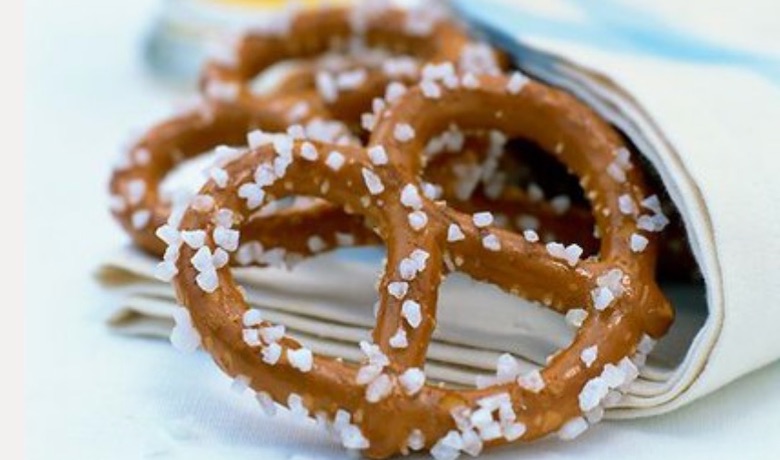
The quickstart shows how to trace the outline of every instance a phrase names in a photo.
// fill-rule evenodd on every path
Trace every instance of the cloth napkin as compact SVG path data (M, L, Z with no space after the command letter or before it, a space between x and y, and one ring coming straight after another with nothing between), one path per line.
M524 32L508 18L532 17L516 3L497 1L477 10L475 2L455 2L465 16L490 27L488 36L514 54L520 67L529 74L571 91L623 131L655 169L683 218L691 247L703 274L703 284L679 284L663 286L679 313L675 324L650 357L648 364L619 407L608 410L608 417L638 417L668 411L700 397L757 368L780 357L780 342L775 331L780 317L780 284L772 276L780 271L780 213L772 201L780 198L778 146L780 141L780 83L772 63L766 64L754 54L727 53L719 60L704 51L718 49L680 38L690 54L683 57L639 52L636 46L614 46L596 29L577 34L545 34L533 26ZM359 360L358 341L368 337L373 321L374 287L382 254L380 249L345 250L304 262L292 270L273 268L236 269L237 280L247 288L249 303L264 310L270 320L280 322L316 352ZM505 351L513 354L529 369L540 366L549 354L569 343L573 332L556 313L501 293L496 289L457 275L448 278L441 291L439 321L426 370L431 378L458 384L473 384L476 375L493 373L496 358ZM97 275L101 283L116 294L107 322L119 333L160 337L168 335L175 298L171 288L151 277L156 260L126 246L105 260ZM542 20L562 21L571 11L551 9Z

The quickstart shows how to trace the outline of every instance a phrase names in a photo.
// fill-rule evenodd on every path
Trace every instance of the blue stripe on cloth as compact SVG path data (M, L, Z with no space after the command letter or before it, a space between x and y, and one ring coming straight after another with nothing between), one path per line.
M584 3L566 0L579 7L587 20L583 22L571 21L544 16L507 2L486 0L478 2L467 0L450 0L454 7L465 16L466 21L475 20L488 28L494 28L514 36L519 34L580 43L610 52L652 56L688 62L734 66L750 70L780 85L780 59L710 41L668 24L658 15L620 0L601 0Z

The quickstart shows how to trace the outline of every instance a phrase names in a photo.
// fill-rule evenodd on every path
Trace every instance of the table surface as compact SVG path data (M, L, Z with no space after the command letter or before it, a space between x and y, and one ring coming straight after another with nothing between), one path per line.
M266 420L252 401L229 390L227 381L204 354L180 355L165 342L113 335L103 324L108 298L91 277L102 256L126 240L107 212L106 184L111 164L121 142L133 129L169 113L176 93L145 73L140 57L140 42L159 3L152 0L111 2L80 0L72 2L27 2L26 60L27 86L25 118L26 155L25 200L27 210L47 209L47 213L26 214L25 271L27 297L25 336L26 389L26 431L29 459L93 459L180 458L285 459L297 455L316 458L341 458L345 455L318 429L292 421L284 415ZM573 443L542 442L527 447L494 451L484 458L590 459L609 455L618 458L773 458L780 449L780 362L745 377L717 393L670 414L642 420L603 423Z

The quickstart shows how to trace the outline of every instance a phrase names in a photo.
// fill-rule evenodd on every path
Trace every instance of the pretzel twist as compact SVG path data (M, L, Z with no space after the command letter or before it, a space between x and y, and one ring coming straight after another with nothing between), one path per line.
M600 417L601 406L616 398L637 374L637 367L652 341L666 332L674 314L654 280L656 244L654 235L640 229L640 204L647 194L639 169L632 167L619 136L594 113L564 93L529 80L519 89L515 81L503 76L482 75L474 85L443 88L439 99L426 98L420 88L409 89L380 119L368 147L383 146L390 161L375 165L365 148L278 137L273 144L255 148L225 166L227 183L207 182L200 194L211 198L207 206L189 207L181 220L182 232L203 232L198 243L174 241L177 275L172 279L179 299L186 308L178 312L174 341L191 348L200 342L225 372L254 389L265 408L272 409L274 400L294 410L332 421L344 444L376 459L424 447L440 458L453 458L462 450L476 455L482 448L514 441L530 441L555 431L570 439ZM249 309L226 264L227 253L235 249L238 232L260 204L290 195L315 196L355 212L371 223L387 246L387 262L379 286L380 301L372 344L362 343L368 361L359 368L336 359L317 356ZM591 203L602 238L598 255L581 261L575 248L532 242L515 233L494 228L480 216L465 214L428 198L421 192L422 151L427 140L453 121L467 129L496 129L511 137L529 138L561 160L579 179ZM480 389L452 389L426 383L423 370L426 351L435 327L437 289L446 270L457 270L564 313L584 306L588 313L572 344L552 357L541 372L511 377ZM631 251L631 237L643 232L649 243L643 252ZM618 203L629 199L636 212L625 213ZM620 181L602 172L617 167L622 173Z
M294 124L326 119L338 119L352 126L363 112L370 110L372 100L381 95L390 81L401 76L411 82L419 77L419 65L401 75L369 68L369 78L332 100L326 100L313 88L317 67L313 66L285 80L272 93L259 95L252 92L248 80L284 59L316 56L328 50L334 40L346 40L357 26L352 10L323 10L297 15L291 26L291 40L260 33L247 34L237 45L237 57L229 63L210 62L201 80L206 99L200 106L152 128L131 149L129 166L116 171L111 182L115 215L137 245L152 253L161 255L166 247L155 234L155 230L171 219L171 205L159 195L158 184L179 162L224 144L241 145L248 130L282 131ZM323 202L312 208L290 210L281 215L265 215L251 220L244 229L246 244L257 243L258 247L280 249L289 254L310 255L314 252L307 241L320 237L312 231L325 222L329 230L316 246L319 252L343 245L375 244L379 242L360 216L351 216ZM497 199L458 197L459 178L447 173L458 165L473 166L484 159L478 155L470 157L463 155L436 162L430 170L432 181L444 188L444 197L461 210L489 209L502 212L511 228L522 230L516 217L529 215L543 227L568 241L576 241L592 251L595 240L579 229L592 227L587 212L575 212L562 219L545 203L530 200L519 190L507 187L505 195ZM430 33L423 36L408 32L405 22L409 20L410 13L391 9L365 17L360 32L367 45L386 47L396 51L410 51L421 60L459 60L470 43L460 27L450 21L440 20L432 23ZM266 263L256 251L244 251L237 263ZM482 70L497 70L502 66L500 55L484 48L496 60ZM486 143L476 140L477 151ZM346 128L338 134L346 140ZM294 241L286 235L299 235ZM361 63L359 56L352 61Z
M406 55L422 62L459 62L464 49L470 44L469 37L460 26L449 20L434 17L423 31L408 27L414 15L408 11L390 8L363 11L359 8L331 8L302 11L292 17L282 33L263 31L244 34L235 45L235 55L207 63L201 79L201 84L204 94L220 97L228 95L231 100L250 102L256 99L249 84L254 77L276 63L293 59L312 58L357 43L359 49L366 47L387 49L396 54ZM363 76L349 83L344 94L326 94L326 102L334 102L355 93L369 92L382 94L391 77L396 81L407 79L416 80L420 65L413 62L406 62L410 64L396 72L370 67L361 69ZM297 84L307 87L314 83L321 69L315 67L310 73L303 72L294 79ZM346 89L333 86L330 90ZM361 68L366 66L358 59Z

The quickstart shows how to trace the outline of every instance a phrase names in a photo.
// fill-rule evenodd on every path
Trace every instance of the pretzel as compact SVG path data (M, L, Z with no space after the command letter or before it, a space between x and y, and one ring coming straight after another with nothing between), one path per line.
M379 62L380 68L365 66L366 62L360 62L361 73L339 82L326 72L320 76L318 68L297 75L294 81L304 86L320 79L318 86L328 102L373 88L383 92L389 82L388 75L396 80L407 79L416 80L419 68L413 57L423 62L459 62L465 67L484 66L480 70L499 71L499 55L485 45L473 44L461 26L444 17L444 13L435 8L403 10L368 2L364 7L315 9L300 11L287 18L281 18L270 27L246 33L228 50L207 64L201 78L201 87L204 94L241 102L252 101L255 97L249 83L258 74L279 62L294 59L317 57L341 48L349 47L352 56L363 54L365 47L387 49L395 55L402 55L399 62L388 56L388 62Z
M298 95L267 99L262 108L249 112L233 105L214 101L167 121L151 129L135 146L132 165L116 170L112 178L111 187L114 198L114 213L138 246L153 254L162 255L166 247L154 231L167 222L175 223L178 215L171 216L171 204L160 197L157 185L178 162L224 143L235 145L243 143L246 131L259 127L269 130L282 130L292 124L288 109L302 100ZM283 263L300 256L307 256L344 246L369 245L381 243L371 229L366 227L362 217L349 215L325 202L312 207L256 216L245 225L243 247L235 262L242 265L252 264ZM590 254L595 248L595 239L580 229L593 227L588 214L581 210L572 210L563 218L549 203L532 199L515 187L507 186L501 197L489 198L479 191L458 197L459 178L451 172L459 166L477 166L483 159L486 146L484 139L472 137L466 140L465 150L456 155L435 157L430 164L430 181L443 187L443 196L462 211L492 210L507 221L508 227L517 230L540 227L568 241L580 242ZM347 128L330 122L330 140L347 139ZM259 247L282 251L286 258L266 258L254 248ZM324 122L317 122L318 112L310 112L321 128ZM212 170L212 174L222 171L218 164Z
M408 23L413 14L390 8L357 15L354 10L326 10L301 14L292 22L293 40L283 40L268 34L247 34L238 47L239 60L231 65L212 62L204 73L203 83L206 101L199 107L153 128L131 148L129 166L118 170L112 179L113 211L138 246L159 255L165 248L152 232L169 218L170 205L159 198L157 184L178 162L224 143L233 144L243 143L243 134L251 128L279 131L296 122L320 118L337 118L354 124L359 115L370 106L375 96L382 93L387 82L398 75L386 70L374 72L372 83L348 91L349 96L326 101L311 89L313 70L285 79L276 92L264 95L253 94L247 87L246 79L283 59L322 52L326 49L316 47L332 42L334 38L345 38L344 32L355 32L355 22L363 22L359 32L373 45L385 45L397 50L414 49L419 56L431 59L458 58L463 67L491 71L499 69L500 57L487 48L469 43L459 26L437 18L428 25L432 39L425 35L426 46L422 46L419 30L410 33ZM305 231L327 216L334 232L352 244L376 243L375 235L355 218L344 215L323 205L299 212L291 219L289 211L282 220L269 216L247 226L247 236L266 247L278 245L277 235L299 234L304 242L313 237ZM532 213L538 221L533 205L515 194L503 206L514 224L514 215ZM471 45L486 62L479 65L461 59ZM240 82L241 90L225 101L223 89ZM299 246L283 248L293 253L309 254L311 249ZM416 67L410 74L407 68L406 77L415 77ZM346 58L347 65L361 60ZM576 228L569 225L558 225L559 229ZM461 197L460 204L467 205L465 197ZM327 246L336 247L335 240ZM214 87L224 88L215 92ZM457 165L461 160L449 163Z
M600 118L569 95L516 74L511 77L482 75L466 84L443 88L437 99L429 99L419 87L412 88L381 116L367 148L349 145L340 146L281 135L271 144L256 147L225 166L227 182L209 181L200 192L210 205L189 206L181 220L180 235L197 233L201 238L170 238L170 251L176 253L173 283L182 305L171 340L185 350L202 345L240 388L251 386L265 411L276 411L274 400L300 415L312 414L329 425L345 445L375 459L426 448L438 459L455 458L462 451L476 456L485 446L537 439L554 432L569 440L600 419L603 405L613 404L636 375L653 342L667 331L674 313L653 279L657 244L654 232L661 222L656 199L647 199L640 169L633 166L620 137ZM227 254L236 249L241 227L262 203L292 195L320 197L363 216L387 245L386 267L378 286L380 298L372 343L360 343L367 359L360 367L314 354L249 308L226 265ZM426 197L421 191L422 151L427 140L455 120L463 128L496 129L508 137L529 138L557 157L578 177L594 209L595 222L602 236L598 255L581 261L577 247L538 243L532 234L522 235L492 227L488 214L467 215ZM583 321L572 344L551 357L543 370L519 376L513 357L500 359L494 383L479 389L455 389L426 383L424 369L426 350L435 327L437 291L445 271L458 270ZM389 161L375 163L367 149L382 147ZM641 251L631 242L640 234L648 241Z
M132 148L130 165L136 168L123 168L112 177L113 212L138 246L154 254L160 254L164 247L152 232L170 215L170 204L160 201L155 189L159 180L183 158L188 158L223 143L243 143L243 134L252 127L276 131L296 123L321 117L340 120L356 131L357 120L390 80L398 78L410 82L416 80L422 59L457 59L461 67L493 72L505 66L505 58L486 47L469 42L458 25L431 13L422 21L424 34L408 25L415 14L392 9L368 7L368 11L336 10L302 13L289 22L288 32L294 32L294 40L280 39L278 33L254 32L244 36L238 44L236 53L209 64L201 82L207 100L200 106L153 129ZM456 196L452 189L464 185L457 178L436 173L458 166L459 161L451 161L448 166L435 164L429 169L431 182L446 188L444 195L453 206L464 211L482 209L494 211L513 230L539 230L543 239L557 238L578 244L590 255L599 243L590 231L594 223L588 210L575 206L563 216L558 208L532 198L510 185L501 197L485 200L485 194L465 198ZM277 234L297 234L304 242L315 236L306 230L326 216L336 238L325 240L325 251L346 244L378 244L372 231L364 226L359 216L348 216L321 203L317 208L285 213L282 219L267 216L246 227L247 249L284 246ZM400 72L388 72L386 54L373 55L360 47L345 56L324 53L320 58L303 61L267 94L254 94L247 80L286 58L317 55L333 47L334 38L346 42L350 33L356 33L373 46L384 45L392 49L415 51L419 62L401 60ZM368 68L364 84L341 92L335 100L323 100L322 91L315 91L317 74L322 71L348 73ZM662 246L662 274L673 279L687 278L696 266L689 254L680 254L673 244L681 238L668 238ZM283 248L292 256L312 254L307 244ZM239 263L265 263L250 254L256 251L245 251ZM485 61L480 66L464 58L471 46L472 61ZM422 36L434 45L418 46ZM209 142L194 141L206 136ZM141 187L145 192L138 198Z

